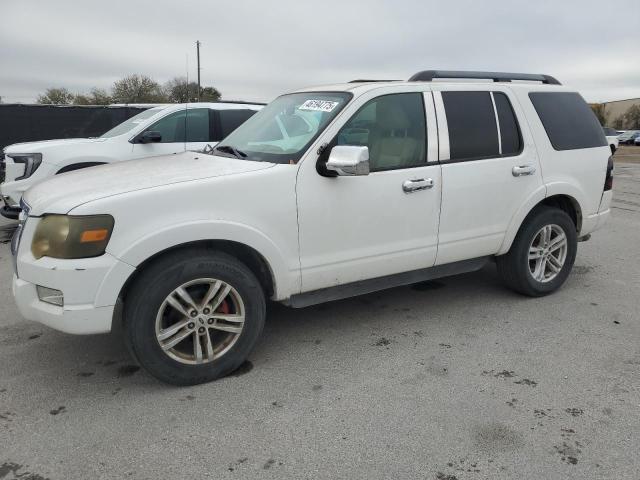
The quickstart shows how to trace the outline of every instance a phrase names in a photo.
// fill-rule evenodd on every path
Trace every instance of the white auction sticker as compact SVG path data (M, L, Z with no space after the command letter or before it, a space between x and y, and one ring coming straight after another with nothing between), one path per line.
M318 111L326 112L330 112L337 106L339 102L335 101L315 100L306 100L299 108L299 110Z

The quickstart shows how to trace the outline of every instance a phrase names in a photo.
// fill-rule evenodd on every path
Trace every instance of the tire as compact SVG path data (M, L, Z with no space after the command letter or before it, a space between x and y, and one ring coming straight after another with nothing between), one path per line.
M223 377L235 371L246 359L262 333L266 314L265 296L259 281L247 266L228 254L204 249L190 249L168 254L155 261L141 272L126 295L124 311L124 336L128 349L141 366L158 379L166 383L183 386L204 383ZM219 290L204 308L203 303L219 284ZM212 307L217 301L220 305L207 315L203 314L205 307ZM161 338L185 322L189 322L166 339ZM172 348L166 348L181 335L187 335ZM231 327L235 332L221 331ZM177 299L180 311L174 306ZM239 318L243 318L243 324L237 323ZM231 289L224 297L227 286ZM192 318L196 307L198 314ZM233 318L228 323L224 318ZM198 334L204 328L206 333ZM193 302L185 302L185 297Z
M506 286L515 291L527 296L538 297L549 294L560 288L567 278L573 266L577 251L577 236L576 227L572 219L565 211L551 207L539 207L530 213L521 226L508 253L496 258L498 272ZM544 243L542 229L551 230L551 248L557 248L553 243L557 239L562 240L558 233L563 232L566 238L566 249L563 256L559 249L550 252L538 246ZM553 271L558 269L558 258L564 258L561 268L557 272ZM547 265L543 264L545 256L553 255L554 259L549 259ZM536 259L530 259L530 246L535 253ZM549 278L546 277L548 271Z

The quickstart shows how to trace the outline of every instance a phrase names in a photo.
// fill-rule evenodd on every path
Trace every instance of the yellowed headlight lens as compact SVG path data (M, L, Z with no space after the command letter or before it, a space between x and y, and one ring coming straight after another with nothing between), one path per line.
M32 242L32 253L37 260L45 256L54 258L71 259L95 257L104 254L107 245L114 225L113 217L106 215L84 216L48 215L39 220Z

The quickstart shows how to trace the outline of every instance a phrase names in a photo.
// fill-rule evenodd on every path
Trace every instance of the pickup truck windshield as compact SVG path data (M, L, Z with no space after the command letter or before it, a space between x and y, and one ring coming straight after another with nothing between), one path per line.
M100 138L109 138L121 135L126 133L130 131L154 115L161 111L164 107L155 107L144 111L136 115L121 123L115 127L103 134Z
M215 155L234 157L247 160L289 164L298 162L309 146L352 98L352 94L345 92L306 92L285 95L278 98L248 120L222 141L214 150Z

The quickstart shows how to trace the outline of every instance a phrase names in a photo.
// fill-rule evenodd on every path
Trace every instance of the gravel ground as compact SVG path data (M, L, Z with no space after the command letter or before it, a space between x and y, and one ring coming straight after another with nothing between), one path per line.
M616 167L614 210L610 223L579 248L576 267L563 289L548 298L532 299L516 295L500 286L495 268L301 310L271 305L264 338L240 372L220 381L199 387L177 388L160 384L133 364L117 334L80 337L66 335L20 319L10 295L10 250L0 234L0 303L0 479L189 478L341 478L358 479L399 478L448 480L477 479L637 479L640 468L640 273L640 165L619 162Z

